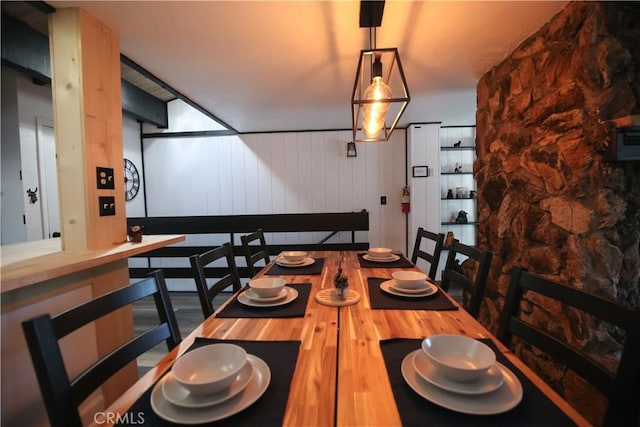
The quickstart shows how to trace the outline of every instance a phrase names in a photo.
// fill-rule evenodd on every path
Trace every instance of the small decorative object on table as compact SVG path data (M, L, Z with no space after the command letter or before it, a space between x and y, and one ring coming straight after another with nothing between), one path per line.
M477 191L471 190L469 196L470 198L474 199L476 197Z
M448 191L446 197L448 199L452 199L454 198L453 194L452 189L448 189Z
M462 166L458 163L456 161L454 169L454 173L461 173L462 171Z
M343 274L342 265L342 256L339 263L338 271L334 279L334 295L335 295L343 300L347 298L348 290L348 278Z
M138 243L142 241L143 231L143 227L141 226L135 225L130 227L129 227L128 231L129 241Z
M323 305L338 307L352 305L358 303L360 300L360 294L355 290L349 290L347 277L343 272L342 266L344 257L344 254L341 252L337 273L334 277L334 288L325 288L316 293L315 300L319 303Z

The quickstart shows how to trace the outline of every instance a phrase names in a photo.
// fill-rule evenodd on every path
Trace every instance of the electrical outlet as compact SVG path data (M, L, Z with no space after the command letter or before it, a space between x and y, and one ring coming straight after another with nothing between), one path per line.
M99 197L99 216L111 216L116 214L115 207L115 198L112 196L107 196L103 197Z
M382 205L386 205L387 201L387 200L386 196L381 196L380 200L381 204Z
M96 167L97 189L115 189L114 176L114 169L112 168L100 167Z

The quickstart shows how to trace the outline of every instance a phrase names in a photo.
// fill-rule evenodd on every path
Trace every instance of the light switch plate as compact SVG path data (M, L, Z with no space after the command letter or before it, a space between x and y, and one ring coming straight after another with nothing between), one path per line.
M103 196L99 198L99 216L112 216L116 214L115 207L115 198L112 196Z

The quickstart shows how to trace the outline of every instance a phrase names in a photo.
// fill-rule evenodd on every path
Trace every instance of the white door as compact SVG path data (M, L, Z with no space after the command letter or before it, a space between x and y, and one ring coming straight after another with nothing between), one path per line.
M47 120L38 119L37 143L38 145L38 163L40 188L39 195L41 202L43 229L43 238L50 238L61 231L59 209L58 186L56 162L56 158L55 137L53 123Z

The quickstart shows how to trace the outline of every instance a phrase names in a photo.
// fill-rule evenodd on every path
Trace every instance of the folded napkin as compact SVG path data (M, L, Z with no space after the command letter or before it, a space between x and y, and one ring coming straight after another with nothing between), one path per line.
M225 308L215 315L216 317L227 318L277 318L304 317L311 289L311 284L307 283L288 283L287 286L294 288L298 293L298 297L293 301L287 304L270 307L255 307L244 305L237 300L237 296L234 296L232 301L229 302ZM249 288L244 286L243 291Z
M411 268L415 265L402 254L397 254L400 258L399 260L391 262L380 262L368 261L362 257L367 254L363 253L358 255L359 262L361 268Z
M315 258L315 262L311 265L298 267L283 267L275 263L263 274L268 275L317 275L321 274L323 267L325 259L323 258Z
M268 426L282 425L289 394L290 385L299 352L300 341L259 341L225 340L197 338L188 351L205 345L222 342L237 344L244 348L247 352L260 358L268 365L271 371L271 379L268 387L264 394L253 404L246 409L228 418L204 425L227 426L232 427L261 425ZM121 416L120 419L125 421L117 425L132 425L139 427L142 424L148 426L174 426L175 424L166 421L158 416L151 407L150 398L153 387L150 387L127 412L136 416L127 417ZM144 423L140 423L140 417L144 417ZM127 424L127 420L136 424Z
M410 297L405 297L392 295L380 289L380 283L390 279L378 278L368 278L368 291L370 303L372 309L396 309L419 310L456 310L459 308L450 301L441 289L433 295L418 298Z
M402 426L492 426L561 426L574 425L576 424L546 396L500 352L490 339L481 339L480 341L490 346L496 353L497 361L509 368L521 382L523 389L523 399L516 407L505 413L494 415L471 415L459 413L439 406L423 398L413 391L403 378L401 371L401 364L406 355L420 348L421 340L415 339L392 339L379 342L382 352L395 400L402 422Z

